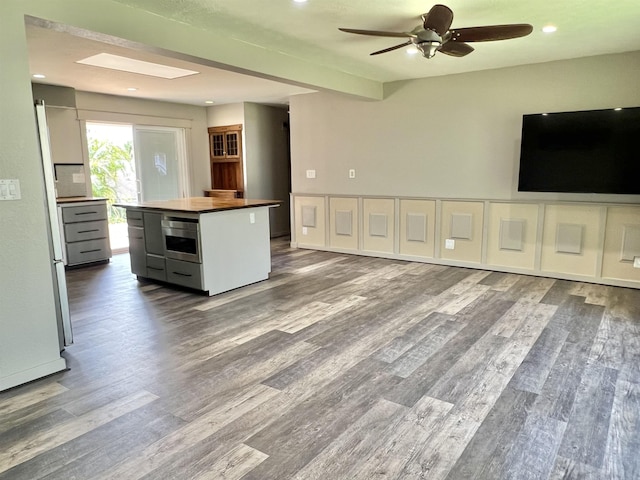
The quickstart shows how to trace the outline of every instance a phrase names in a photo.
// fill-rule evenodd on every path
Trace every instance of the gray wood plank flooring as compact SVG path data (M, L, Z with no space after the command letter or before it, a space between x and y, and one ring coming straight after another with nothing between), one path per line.
M213 297L137 279L129 272L128 255L115 256L111 263L67 272L76 343L63 352L71 369L0 394L0 479L242 479L246 480L363 479L640 479L640 291L552 279L289 248L286 238L272 241L273 271L269 280Z

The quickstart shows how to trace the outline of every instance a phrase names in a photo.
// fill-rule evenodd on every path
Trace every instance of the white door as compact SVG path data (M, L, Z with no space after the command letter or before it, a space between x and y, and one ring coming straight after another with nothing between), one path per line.
M142 126L136 125L134 129L134 147L138 185L138 195L140 201L150 201L174 199L189 196L186 160L185 133L182 128Z

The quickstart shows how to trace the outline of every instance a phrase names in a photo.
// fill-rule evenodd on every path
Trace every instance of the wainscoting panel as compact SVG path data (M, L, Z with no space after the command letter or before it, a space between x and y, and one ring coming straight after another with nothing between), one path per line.
M578 255L582 253L583 234L585 226L578 224L560 223L556 225L556 243L555 252L560 253L574 254Z
M482 232L484 203L478 202L442 201L440 250L442 258L453 260L477 263L481 263L482 247ZM454 241L454 249L445 248L447 239ZM455 234L457 238L450 238Z
M330 199L330 246L335 248L356 250L359 248L358 239L358 198L344 198L336 197Z
M489 207L488 221L487 254L487 263L509 267L514 267L528 269L535 269L536 242L539 205L531 204L499 203L491 203Z
M435 243L435 228L436 202L432 200L420 200L400 199L399 254L430 258L434 257Z
M603 259L602 277L606 278L630 280L640 282L640 268L633 268L633 260L635 256L640 256L640 207L608 207Z
M640 257L640 204L606 204L591 202L526 201L486 199L450 199L354 196L322 194L292 194L293 204L292 246L395 259L534 275L640 289L640 268L634 267L634 258Z
M394 253L395 214L395 199L383 199L367 198L363 200L363 218L364 222L363 235L363 247L364 251Z
M311 227L315 228L317 225L317 207L310 205L302 205L302 227Z
M602 227L600 223L601 207L588 205L547 205L545 215L541 265L543 271L568 273L581 275L596 276L597 269L600 231Z
M324 197L309 197L295 196L294 207L295 228L292 228L296 235L297 242L302 245L313 246L325 246L326 242L325 217L326 217L325 208L325 201Z

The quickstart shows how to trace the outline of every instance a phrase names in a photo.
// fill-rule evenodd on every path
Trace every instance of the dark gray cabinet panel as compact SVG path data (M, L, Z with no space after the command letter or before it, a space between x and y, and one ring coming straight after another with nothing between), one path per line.
M164 250L162 230L161 222L162 218L162 213L157 213L143 212L143 221L145 233L145 242L146 252L157 255L164 255Z
M166 259L167 281L179 285L196 289L202 289L202 271L201 264L171 259Z
M147 276L145 243L144 236L144 229L141 227L134 227L129 225L128 229L129 239L129 247L131 267L132 273L136 275Z

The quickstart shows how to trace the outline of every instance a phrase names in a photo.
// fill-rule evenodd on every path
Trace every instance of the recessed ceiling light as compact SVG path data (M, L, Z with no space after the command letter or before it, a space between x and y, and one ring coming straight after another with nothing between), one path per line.
M407 48L406 52L410 55L414 55L418 53L419 51L416 47L412 46L412 47Z
M42 79L46 78L46 76L42 74L33 74L32 77L38 79Z
M207 100L203 103L208 104L212 104L215 102L211 100Z
M552 25L547 25L543 27L542 30L545 33L551 33L556 32L557 28L556 26Z
M142 61L126 57L105 53L101 53L77 61L77 63L133 73L169 79L173 79L187 76L200 73L199 72L150 62Z
M306 3L307 0L294 0L295 3Z
M134 87L131 87L127 88L127 90L133 92L133 91L137 91L138 89Z

